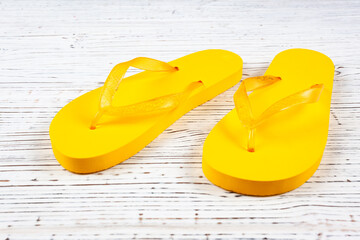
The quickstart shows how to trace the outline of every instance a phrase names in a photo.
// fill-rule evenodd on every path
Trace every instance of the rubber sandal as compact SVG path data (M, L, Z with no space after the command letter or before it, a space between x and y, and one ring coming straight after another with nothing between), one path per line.
M50 138L54 154L59 163L67 170L77 173L88 173L100 171L111 167L129 158L142 149L179 118L192 109L200 105L233 86L240 81L242 73L242 59L234 53L223 50L206 50L191 54L167 63L152 59L141 57L116 65L109 75L103 87L91 91L75 99L60 110L51 122L50 129ZM125 73L130 66L141 69L145 71L123 79Z
M282 52L275 57L264 76L244 79L234 96L235 108L226 115L211 131L204 144L202 166L205 176L214 184L227 190L247 195L263 196L279 194L295 189L301 185L314 174L320 163L327 139L329 122L330 106L334 74L334 64L327 56L315 51L303 49L291 49Z

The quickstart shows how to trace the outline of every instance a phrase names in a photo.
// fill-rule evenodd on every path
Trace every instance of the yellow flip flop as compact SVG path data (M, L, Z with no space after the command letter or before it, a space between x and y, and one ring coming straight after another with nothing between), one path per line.
M116 65L109 75L103 87L96 89L77 98L61 109L54 118L50 126L50 138L54 154L59 163L67 170L78 173L88 173L100 171L111 167L129 158L142 149L179 118L192 109L200 105L233 86L242 78L242 59L237 55L231 52L223 50L206 50L191 54L167 63L152 59L141 57ZM141 69L145 71L123 79L125 73L130 66Z
M214 184L228 190L248 195L262 196L280 194L297 188L313 175L320 163L327 139L329 122L330 106L334 72L334 64L327 56L315 51L303 49L291 49L282 52L275 57L264 76L244 79L234 96L235 108L224 117L212 130L204 143L202 165L205 176Z

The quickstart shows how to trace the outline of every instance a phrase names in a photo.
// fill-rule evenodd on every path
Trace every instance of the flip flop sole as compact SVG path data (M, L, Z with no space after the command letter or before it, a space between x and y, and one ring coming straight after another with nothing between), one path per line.
M119 118L104 115L95 131L90 129L89 124L97 111L101 88L96 89L77 98L60 110L53 120L50 126L50 137L55 157L64 168L75 173L88 173L100 171L116 165L136 154L184 114L233 86L240 80L242 73L242 59L237 55L231 52L223 50L206 50L188 55L170 62L172 66L177 66L180 70L173 74L145 71L124 79L114 98L114 104L125 105L139 102L180 91L190 83L199 80L204 83L204 87L195 91L189 98L176 109L166 113L133 118Z
M228 190L248 195L264 196L284 193L300 186L313 175L320 163L327 140L329 121L331 96L334 73L334 65L328 57L318 52L304 49L291 49L278 54L274 59L264 75L280 76L282 80L275 84L256 91L249 96L255 116L259 115L273 103L289 95L310 87L318 83L324 83L324 88L318 102L310 104L300 105L279 113L275 115L256 129L256 143L255 152L246 151L248 131L240 122L235 109L226 115L213 129L208 136L204 144L202 165L205 176L214 184Z

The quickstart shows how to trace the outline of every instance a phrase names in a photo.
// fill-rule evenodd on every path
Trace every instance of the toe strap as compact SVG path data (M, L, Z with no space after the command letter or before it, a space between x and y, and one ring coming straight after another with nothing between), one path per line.
M142 102L125 106L113 106L112 103L114 96L117 91L122 80L129 67L135 67L144 70L159 72L170 72L168 73L179 71L178 67L169 64L158 60L143 57L139 57L129 61L118 64L114 67L107 78L101 91L99 105L99 109L92 121L89 129L95 129L98 122L104 114L122 117L125 116L129 117L140 116L153 113L157 113L175 108L189 96L194 90L203 85L202 81L191 82L185 89L184 91L177 93L159 97Z
M254 77L243 80L235 94L234 97L235 106L239 119L244 126L249 130L247 151L254 152L255 144L255 131L256 127L272 117L274 115L290 108L301 104L314 103L318 101L324 86L323 84L316 84L307 89L298 92L290 95L278 101L273 104L268 108L258 117L254 118L249 97L248 92L257 90L257 89L268 86L282 79L280 77L270 76L261 76L259 77Z

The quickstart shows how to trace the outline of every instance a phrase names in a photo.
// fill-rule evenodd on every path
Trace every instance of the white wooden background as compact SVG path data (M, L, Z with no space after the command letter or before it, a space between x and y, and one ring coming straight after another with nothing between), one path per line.
M182 239L206 239L237 238L254 239L360 239L360 89L360 1L317 1L190 1L12 1L0 1L0 239L143 239L147 238ZM315 49L328 55L334 61L336 68L328 143L320 167L313 177L298 189L283 195L263 198L245 196L223 190L210 184L201 171L202 144L212 127L233 107L232 96L238 85L184 116L138 154L120 165L96 174L77 175L64 170L57 162L52 153L48 132L49 124L56 113L67 103L78 96L101 85L114 64L139 56L146 56L168 61L196 51L211 48L227 49L241 55L244 61L244 77L262 75L275 54L283 50L296 47Z

